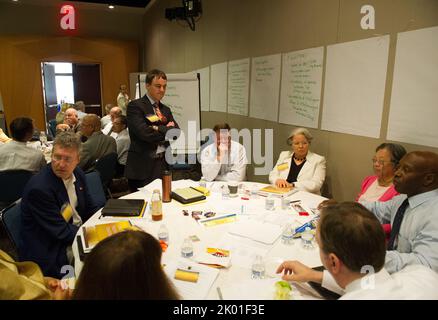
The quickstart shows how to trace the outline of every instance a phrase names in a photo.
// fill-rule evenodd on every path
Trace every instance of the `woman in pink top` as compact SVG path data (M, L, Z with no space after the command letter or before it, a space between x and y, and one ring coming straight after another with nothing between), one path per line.
M374 172L374 175L365 178L362 183L361 190L355 201L377 201L384 202L389 200L399 194L395 189L393 184L393 180L396 169L400 160L406 153L406 151L404 147L398 144L388 143L383 143L376 148L376 152L374 158L372 159ZM385 234L390 235L391 225L389 224L382 224Z
M407 153L404 147L398 144L388 143L383 143L376 148L376 153L372 161L373 163L374 175L367 177L363 180L361 190L356 200L359 201L388 201L398 194L392 182L394 177L395 171L401 158Z

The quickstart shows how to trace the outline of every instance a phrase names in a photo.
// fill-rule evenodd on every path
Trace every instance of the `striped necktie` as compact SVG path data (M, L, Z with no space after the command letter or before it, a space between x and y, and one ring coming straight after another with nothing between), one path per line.
M153 105L155 113L158 117L159 117L161 122L164 123L168 122L167 121L167 119L161 112L159 106L159 102L157 102Z
M406 198L402 203L398 209L394 218L394 220L392 224L392 227L389 242L388 240L387 250L396 250L397 246L395 242L398 237L400 230L401 224L406 210L409 205L408 198Z

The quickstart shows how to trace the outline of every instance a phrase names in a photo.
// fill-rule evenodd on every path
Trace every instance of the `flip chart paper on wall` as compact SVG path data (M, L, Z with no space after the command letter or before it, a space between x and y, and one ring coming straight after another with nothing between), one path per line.
M210 74L211 77L210 82L210 86L212 89L210 95L210 111L227 112L227 69L228 63L226 62L215 64L216 65L211 65Z
M279 96L280 80L281 54L258 57L252 59L251 74L250 109L250 116L254 118L262 119L276 122L278 118L278 110Z
M389 44L389 35L355 41L332 45L327 47L324 102L322 118L322 129L332 131L377 138L380 136L381 123L387 68Z
M390 110L387 139L392 140L429 146L438 147L438 128L437 124L438 114L437 102L438 98L438 27L432 27L418 30L399 33L397 39L396 52Z
M248 115L248 107L249 85L250 58L245 59L230 61L228 64L228 113L236 114L241 115Z
M201 111L209 111L210 109L210 69L209 67L205 67L196 71L194 71L200 73L200 79L201 101Z
M306 127L317 128L318 124L320 105L323 61L324 47L317 47L283 54L281 90L280 101L279 122L289 124Z

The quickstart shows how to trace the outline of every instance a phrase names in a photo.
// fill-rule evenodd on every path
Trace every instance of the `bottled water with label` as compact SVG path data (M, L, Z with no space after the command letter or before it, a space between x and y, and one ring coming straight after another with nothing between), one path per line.
M251 278L254 279L263 279L265 275L265 266L262 258L260 255L256 255L255 259L252 265L251 272Z
M265 209L267 210L271 210L271 211L275 209L275 201L273 197L272 196L268 196L265 201Z
M158 240L161 241L165 242L167 245L169 242L169 235L167 227L163 224L162 223L158 231Z
M193 255L193 249L192 240L191 242L190 238L186 238L183 243L181 249L181 253L182 257L187 258L191 258Z
M304 232L301 235L303 249L311 249L313 248L313 244L312 242L314 238L314 236L312 232L311 231L310 227L306 227Z
M47 146L47 137L45 132L43 131L41 131L39 136L40 142L42 146L43 147Z
M283 230L282 235L282 243L286 245L290 245L293 244L293 234L291 224L286 224L286 225Z
M230 196L230 193L228 187L225 185L222 189L222 200L229 200Z

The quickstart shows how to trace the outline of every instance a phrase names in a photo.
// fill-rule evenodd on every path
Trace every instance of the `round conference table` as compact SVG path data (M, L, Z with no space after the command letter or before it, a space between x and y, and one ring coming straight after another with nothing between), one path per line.
M310 215L301 215L290 206L286 209L281 209L281 198L275 198L274 210L265 210L265 197L250 192L267 185L253 182L243 182L239 184L239 194L235 198L223 199L222 188L227 186L226 182L208 182L207 187L211 194L202 202L189 205L184 205L174 200L168 203L163 203L163 220L152 222L149 205L153 189L161 189L161 180L157 179L137 192L124 196L123 199L144 199L149 202L145 214L140 218L101 217L101 210L97 211L82 227L87 227L103 223L126 220L157 238L158 228L165 223L169 233L169 246L163 254L162 261L166 273L184 299L227 299L260 300L274 299L275 282L281 279L281 275L274 273L283 260L298 260L310 267L321 266L317 244L313 240L313 248L304 248L300 238L294 239L291 244L283 244L280 233L287 222L295 228L307 222L315 216L317 205L326 198L300 190L286 198L292 201L300 200L300 204ZM203 225L192 217L192 211L215 212L215 217L230 214L236 214L235 221L211 226ZM307 284L292 283L292 299L317 299L322 297ZM264 279L251 279L252 262L257 254L263 257L266 271ZM174 280L177 269L188 270L199 272L198 283ZM194 256L189 259L181 257L181 245L186 237L193 237ZM226 260L219 260L207 253L206 248L216 248L228 250L230 254ZM79 276L83 263L80 259L76 236L72 247L75 259L75 276ZM198 187L198 182L189 180L172 181L172 190L189 186ZM214 263L218 261L226 261L226 268L213 268L197 262ZM82 237L84 229L80 228L77 235ZM190 215L184 215L182 210L187 210Z

